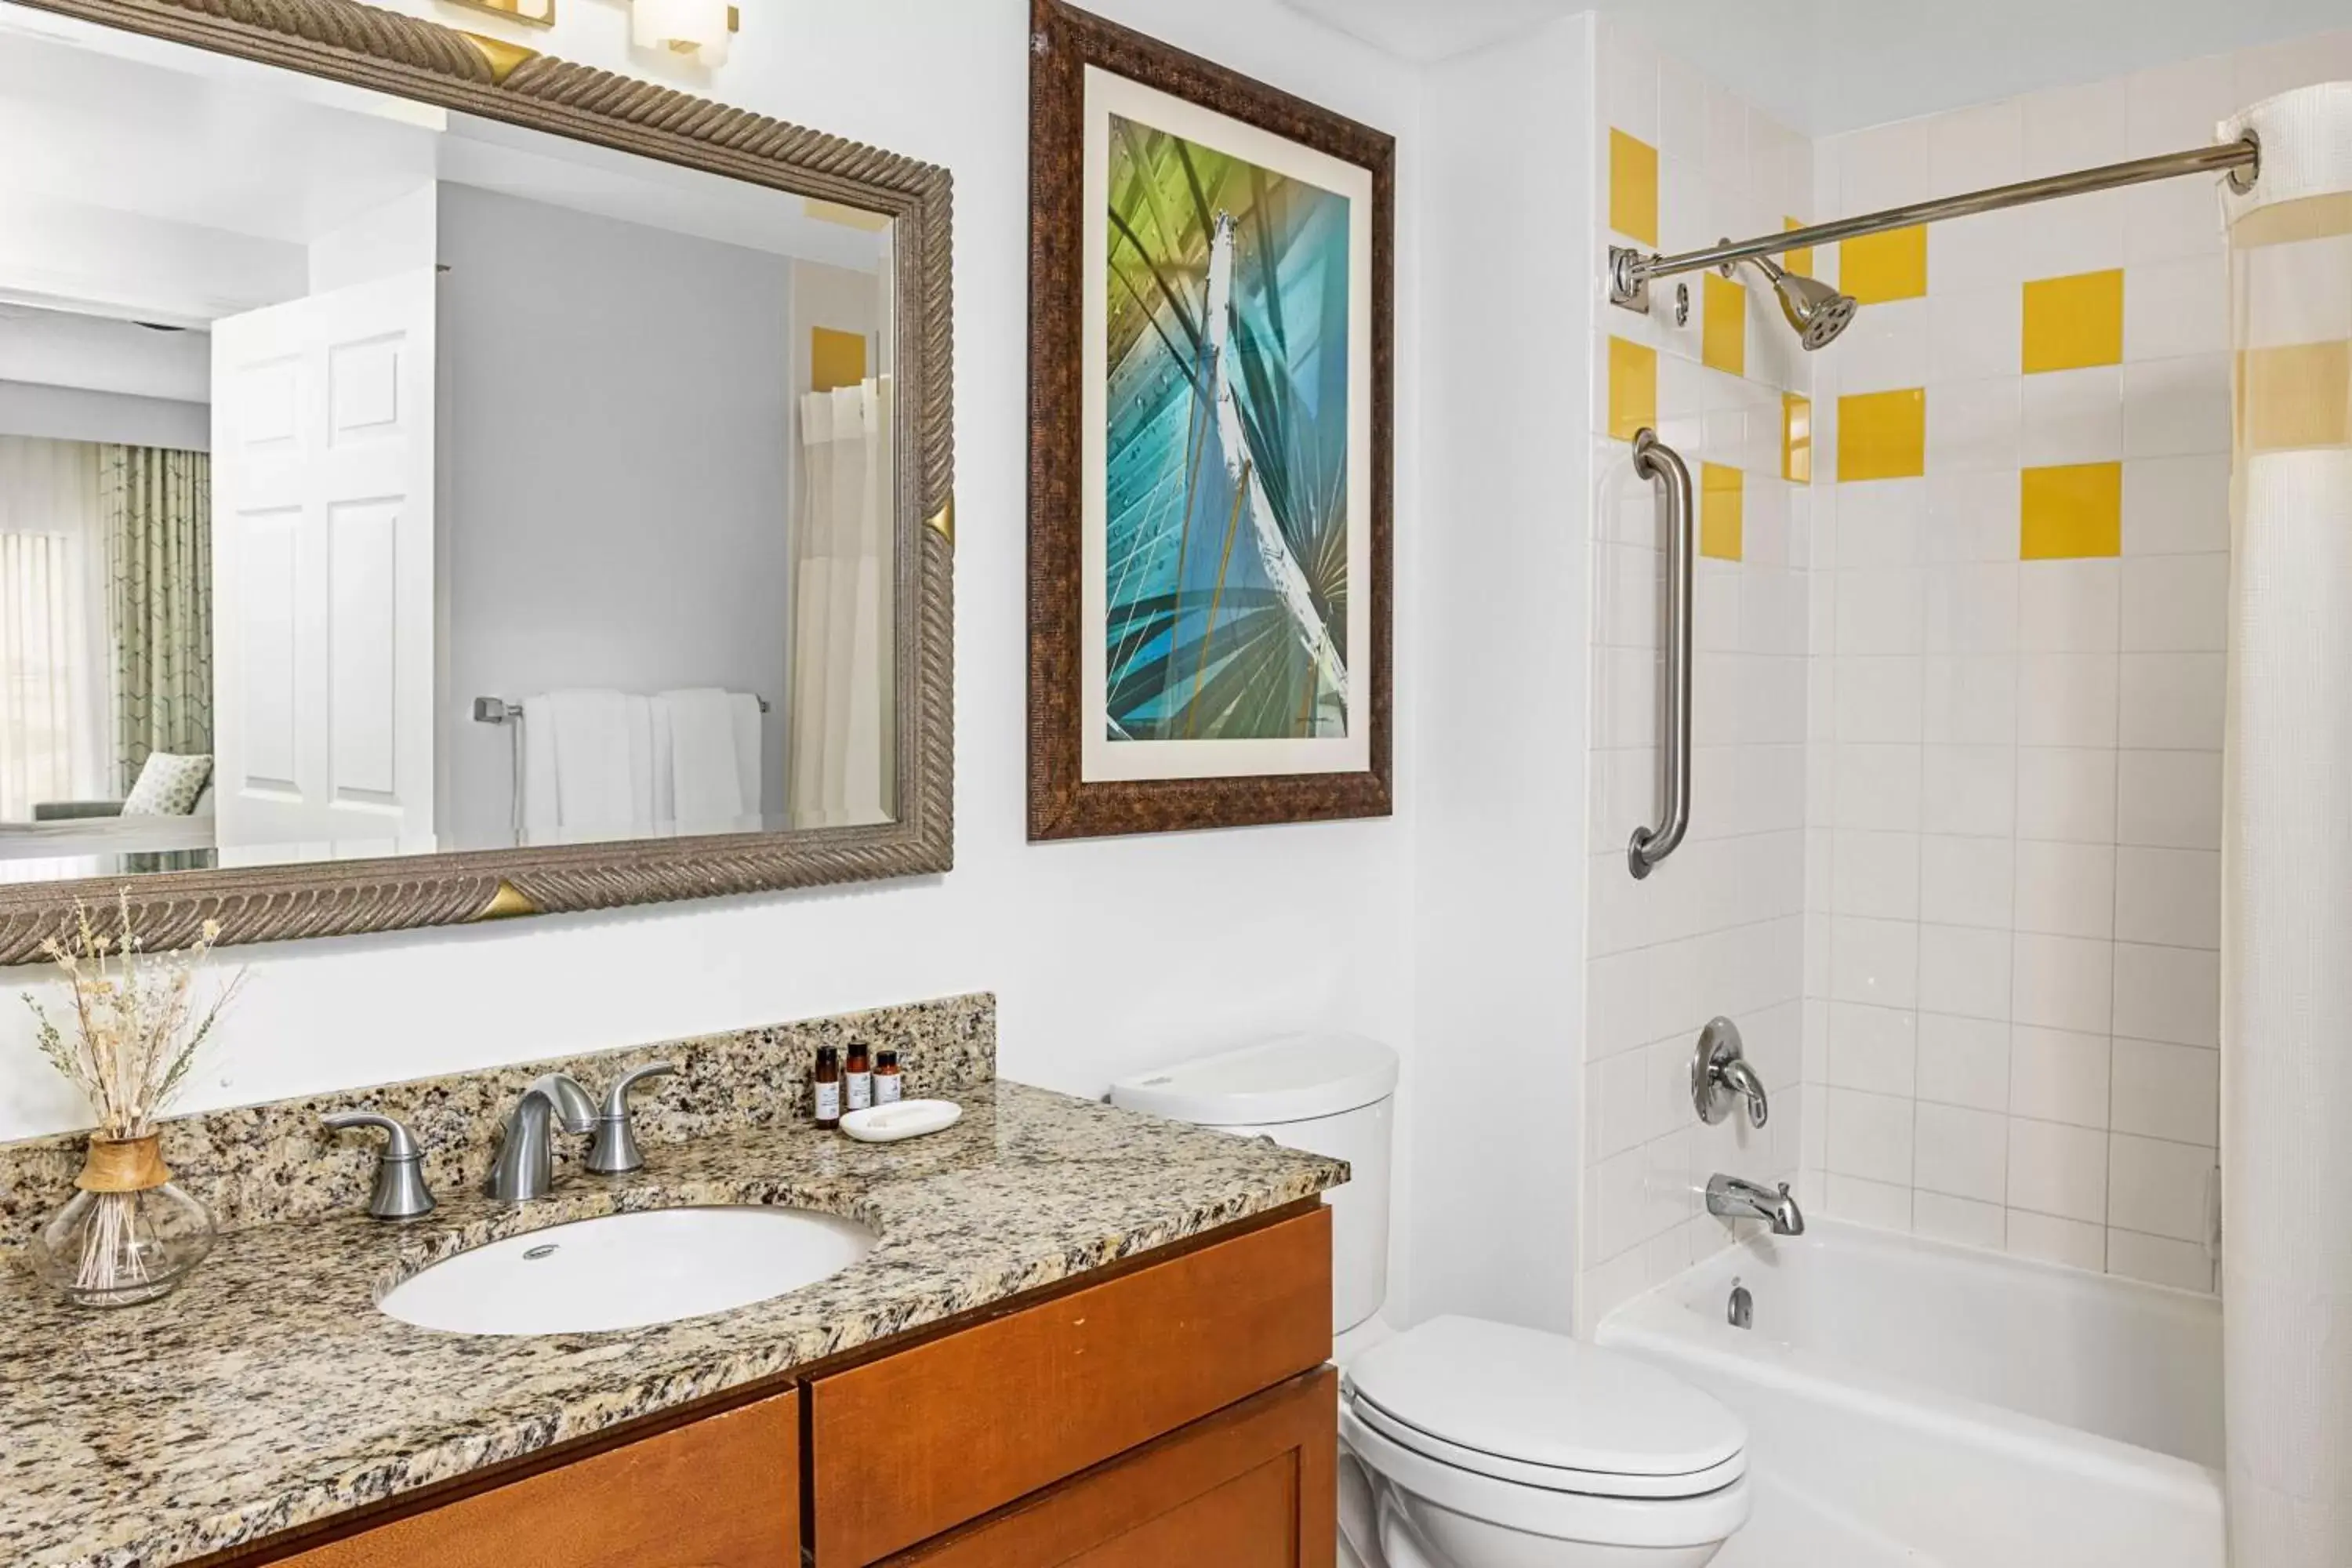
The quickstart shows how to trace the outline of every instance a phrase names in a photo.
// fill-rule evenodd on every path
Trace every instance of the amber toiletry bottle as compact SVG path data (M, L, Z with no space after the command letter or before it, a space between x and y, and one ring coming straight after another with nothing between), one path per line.
M845 1110L853 1111L869 1109L873 1102L873 1077L870 1067L867 1046L854 1042L847 1047L846 1072L845 1077Z
M903 1096L903 1079L897 1050L890 1048L881 1048L876 1054L873 1084L873 1100L875 1105L881 1106L900 1102Z
M831 1046L819 1046L817 1049L814 1079L816 1126L822 1129L838 1129L842 1111L842 1075L838 1049Z

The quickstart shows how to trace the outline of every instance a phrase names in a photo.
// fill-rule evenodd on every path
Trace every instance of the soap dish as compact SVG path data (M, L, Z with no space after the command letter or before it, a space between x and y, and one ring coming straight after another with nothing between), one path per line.
M895 1142L940 1131L957 1123L962 1114L961 1107L952 1101L919 1099L852 1111L841 1117L841 1130L854 1140L869 1142Z

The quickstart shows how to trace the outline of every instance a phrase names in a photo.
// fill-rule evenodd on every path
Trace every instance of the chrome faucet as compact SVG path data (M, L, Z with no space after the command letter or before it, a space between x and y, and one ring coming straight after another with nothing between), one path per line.
M578 1081L562 1073L549 1073L534 1080L525 1089L505 1128L496 1161L485 1185L485 1193L494 1200L513 1205L542 1197L551 1189L553 1173L551 1121L567 1133L585 1134L596 1130L598 1109Z
M1718 1173L1710 1177L1706 1190L1707 1213L1730 1219L1752 1219L1767 1222L1776 1236L1802 1236L1805 1226L1802 1213L1785 1182L1779 1184L1778 1191L1736 1177Z
M609 1089L595 1125L595 1138L584 1169L598 1174L624 1173L641 1169L645 1162L634 1131L628 1098L632 1089L644 1080L674 1074L677 1069L669 1062L653 1062L623 1074Z

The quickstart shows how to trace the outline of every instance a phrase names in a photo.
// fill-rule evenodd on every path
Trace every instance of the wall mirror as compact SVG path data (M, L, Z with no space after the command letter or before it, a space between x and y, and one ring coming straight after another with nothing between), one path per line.
M0 0L0 963L25 960L75 904L127 889L151 942L177 941L214 916L236 942L384 929L944 869L950 858L949 182L943 170L344 0Z

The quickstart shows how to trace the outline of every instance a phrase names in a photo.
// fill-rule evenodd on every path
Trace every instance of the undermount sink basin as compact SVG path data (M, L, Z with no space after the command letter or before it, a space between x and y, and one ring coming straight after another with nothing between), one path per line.
M544 1228L457 1255L405 1280L383 1297L379 1309L397 1320L425 1328L468 1334L524 1335L615 1331L683 1320L761 1301L826 1279L862 1258L876 1245L873 1232L855 1221L804 1210L753 1206L665 1209L605 1215Z

